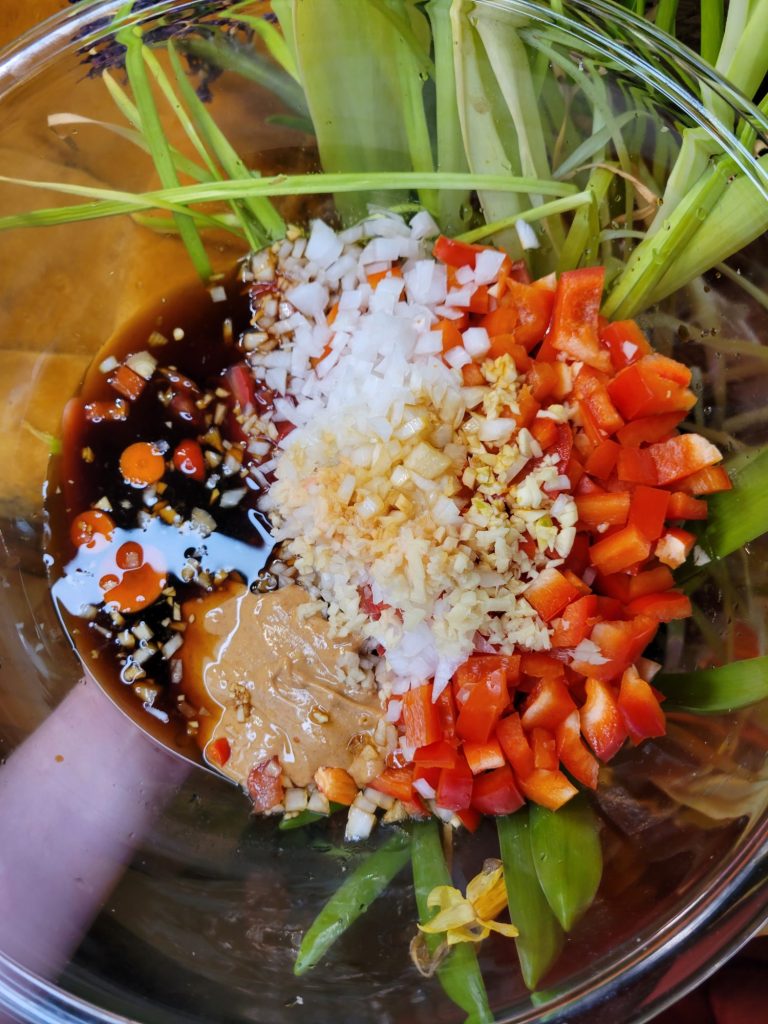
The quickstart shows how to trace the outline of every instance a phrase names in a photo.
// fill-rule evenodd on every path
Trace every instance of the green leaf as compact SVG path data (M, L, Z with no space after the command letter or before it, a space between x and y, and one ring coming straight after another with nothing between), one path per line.
M497 824L511 920L521 932L515 941L523 978L527 987L533 991L557 958L564 940L564 934L556 917L552 911L542 889L537 875L532 850L528 809L522 809L513 815L498 819Z
M707 524L700 538L701 545L712 557L721 558L737 550L744 545L768 532L768 447L764 447L730 462L728 466L733 485L732 490L717 493L709 497Z
M654 681L654 685L667 696L669 703L683 709L699 713L714 713L731 711L751 705L768 697L768 656L761 656L713 668L702 669L684 673L659 674Z
M292 831L322 820L326 820L333 814L342 809L343 805L331 801L329 813L327 814L305 810L290 818L283 817L278 825L278 830L283 831Z
M586 796L581 793L555 812L536 805L530 807L530 831L532 855L538 879L548 902L564 930L569 931L594 900L602 874L602 853L597 818Z
M409 840L400 832L392 836L377 850L365 858L327 902L303 937L294 967L294 974L300 975L314 967L341 935L367 910L370 905L386 888L408 861L410 855Z
M467 1014L467 1024L483 1024L494 1021L474 948L469 943L458 943L438 967L437 976L447 996ZM439 826L435 818L414 823L412 834L412 861L415 893L420 923L425 924L438 912L438 908L428 908L427 901L429 894L436 886L453 884L445 859L440 839ZM428 947L433 954L441 941L438 935L425 935Z

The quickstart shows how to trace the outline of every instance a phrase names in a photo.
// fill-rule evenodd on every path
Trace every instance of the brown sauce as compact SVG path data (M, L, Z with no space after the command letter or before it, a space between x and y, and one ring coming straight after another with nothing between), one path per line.
M263 589L274 584L265 571L272 548L268 522L256 506L263 492L255 478L245 471L250 461L227 372L244 361L239 339L250 326L250 296L233 274L223 282L227 301L216 302L200 282L168 297L161 307L140 314L105 345L89 368L79 395L70 401L64 413L62 454L53 460L47 494L47 558L55 604L66 629L86 668L99 680L116 702L166 743L195 753L194 732L197 708L187 703L172 658L165 658L161 650L185 627L178 614L183 603L233 581ZM125 543L139 543L148 562L161 559L166 579L162 599L138 611L121 614L116 623L105 607L100 581L114 564L115 550ZM119 398L103 368L105 360L121 363L130 353L149 352L157 361L157 369L135 401L120 400L126 418L116 420L93 414ZM132 442L161 443L167 467L153 505L146 504L144 490L125 482L119 468L120 455ZM222 458L235 449L245 468L240 476L209 471L201 482L175 469L170 459L175 446L188 439L198 440L204 450ZM106 500L115 528L110 547L96 552L74 545L69 532L74 517ZM118 638L138 627L133 653L147 643L158 651L141 664L140 678L126 678L126 650ZM210 534L194 523L193 509L204 509L216 522ZM246 491L233 507L221 506L221 496L227 488ZM256 389L255 414L269 406L270 393ZM177 515L167 523L157 510L165 507ZM228 407L223 418L215 409L223 403Z

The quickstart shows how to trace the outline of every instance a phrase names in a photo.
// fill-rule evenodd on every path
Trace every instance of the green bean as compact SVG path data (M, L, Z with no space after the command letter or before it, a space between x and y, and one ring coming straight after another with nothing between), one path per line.
M455 946L437 969L437 976L446 995L467 1014L467 1024L481 1024L493 1021L487 995L474 948L469 943L460 943ZM452 880L443 854L438 824L434 819L414 824L412 836L412 859L415 893L420 922L426 924L438 911L427 906L427 898L432 889L440 885L452 885ZM437 935L424 935L431 954L435 952L440 940Z
M294 967L294 973L298 976L315 966L333 944L353 922L363 915L373 901L380 895L409 859L410 845L406 837L399 832L392 836L377 850L368 856L352 873L328 901L303 937Z
M331 815L342 808L344 805L332 802L328 813L315 812L310 810L305 810L292 817L288 818L283 817L278 825L279 831L290 831L301 828L320 820L326 820Z
M544 895L536 873L532 852L528 811L522 809L513 815L498 819L497 825L511 920L521 932L515 941L524 982L529 989L534 989L558 956L565 936Z
M534 864L540 885L552 910L565 931L570 931L576 921L592 903L602 875L602 853L596 816L585 795L580 794L555 812L533 804L530 809L530 837Z

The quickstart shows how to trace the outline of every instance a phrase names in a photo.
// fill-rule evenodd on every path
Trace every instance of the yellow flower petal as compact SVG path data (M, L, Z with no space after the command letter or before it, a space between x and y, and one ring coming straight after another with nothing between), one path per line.
M430 921L423 925L419 925L420 930L428 934L433 934L447 931L465 925L472 924L475 920L475 913L468 901L462 899L460 903L439 912Z
M449 886L437 886L430 891L427 900L427 906L431 908L438 907L442 910L465 902L465 898L457 888Z
M498 860L487 860L483 866L483 870L468 883L466 897L453 886L437 886L428 894L427 905L431 908L438 908L438 913L426 924L418 926L421 931L428 934L445 934L446 944L451 946L461 942L479 942L487 938L492 930L509 937L517 937L518 931L514 925L496 922L495 917L507 907L507 898L502 865Z
M519 933L518 929L513 924L509 924L490 920L485 922L489 929L499 933L507 937L517 937Z

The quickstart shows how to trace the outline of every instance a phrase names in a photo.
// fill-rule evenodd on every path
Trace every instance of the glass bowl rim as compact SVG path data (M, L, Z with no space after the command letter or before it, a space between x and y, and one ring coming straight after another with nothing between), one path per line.
M616 961L604 962L597 972L588 968L575 974L566 991L517 1017L515 1024L531 1024L563 1013L590 1010L624 985L670 966L682 952L693 954L693 966L667 988L663 987L635 1020L637 1024L650 1019L695 986L749 939L768 916L768 818L765 814L741 843L711 889L702 883L656 934L650 947L628 949ZM597 48L634 75L650 83L675 106L716 137L768 200L768 172L731 132L707 111L698 97L630 47L640 41L689 74L726 102L739 122L748 124L768 143L768 116L689 48L611 0L567 0L562 13L534 0L475 0L481 6L524 11L540 22L556 23L580 41ZM69 52L77 52L72 39L88 26L125 8L125 0L87 0L74 7L55 13L0 50L0 104L19 86ZM53 1019L74 1024L133 1024L131 1019L93 1005L18 965L0 951L0 1005L26 1013L29 1024L46 1024ZM205 0L157 0L155 4L127 14L122 24L132 24L185 11ZM616 40L568 16L568 9L601 16L626 34ZM721 930L721 941L696 955L698 937L715 922ZM108 33L103 25L93 33L96 41ZM739 913L746 907L746 921Z

